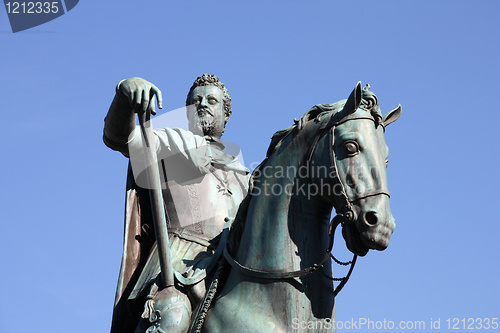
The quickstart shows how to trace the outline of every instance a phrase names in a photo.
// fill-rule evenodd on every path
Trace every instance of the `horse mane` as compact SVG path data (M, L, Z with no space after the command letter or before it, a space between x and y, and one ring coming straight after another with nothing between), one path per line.
M333 112L335 113L341 110L341 107L345 104L346 100L343 100L333 104L318 104L314 106L309 110L299 119L294 119L294 124L284 129L278 131L272 135L270 145L267 151L266 158L269 158L276 150L281 144L288 135L295 131L295 134L297 134L304 128L306 124L312 121L319 122L329 113Z

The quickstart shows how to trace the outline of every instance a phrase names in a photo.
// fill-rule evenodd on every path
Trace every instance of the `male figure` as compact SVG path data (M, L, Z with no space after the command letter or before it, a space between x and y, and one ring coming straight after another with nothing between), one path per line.
M141 78L131 78L120 82L117 87L116 94L105 119L104 141L107 146L130 158L126 206L124 251L118 284L111 333L141 333L151 327L152 332L185 332L189 326L191 315L205 293L218 254L223 246L220 235L225 223L225 218L233 218L236 214L239 204L246 194L248 179L248 170L239 163L236 158L223 152L224 145L220 139L231 114L231 101L228 91L215 75L205 74L196 79L188 94L186 102L190 131L167 128L154 131L155 139L153 146L157 153L163 180L162 189L167 217L172 262L175 273L175 286L163 287L157 278L160 271L159 262L147 191L141 185L145 183L142 170L135 161L140 159L142 148L141 130L136 127L135 113L144 112L149 106L154 114L154 95L158 102L158 107L162 108L162 92L153 84Z

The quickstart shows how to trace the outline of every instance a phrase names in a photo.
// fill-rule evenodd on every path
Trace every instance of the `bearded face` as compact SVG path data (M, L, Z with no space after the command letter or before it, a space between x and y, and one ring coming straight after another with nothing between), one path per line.
M189 122L189 128L193 133L204 136L207 135L220 138L224 132L225 124L229 117L226 117L223 106L223 93L221 89L212 85L206 86L199 86L194 89L191 94L191 102L192 104L187 107L187 114Z

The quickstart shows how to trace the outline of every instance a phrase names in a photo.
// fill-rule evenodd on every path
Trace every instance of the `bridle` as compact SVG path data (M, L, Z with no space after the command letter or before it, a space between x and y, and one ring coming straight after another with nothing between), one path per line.
M329 225L328 231L329 237L329 244L323 259L318 263L300 270L285 272L267 271L255 269L245 266L240 263L232 257L225 246L223 253L225 258L232 268L245 275L256 278L278 280L305 276L319 270L324 266L325 262L331 258L339 265L350 266L349 270L346 276L341 278L335 278L328 275L321 271L322 275L333 281L340 281L340 284L333 290L333 295L336 296L346 284L354 268L358 256L354 254L352 260L347 262L342 262L336 259L331 252L333 248L335 231L339 224L343 227L347 223L354 222L354 212L352 208L352 203L365 198L380 195L385 195L390 196L389 192L384 189L366 192L351 199L347 194L343 183L338 174L338 170L334 148L330 148L330 155L331 164L335 170L334 179L341 188L341 193L337 198L338 202L335 208L337 213L332 219ZM327 132L330 133L330 147L334 147L334 133L335 127L348 121L354 120L367 119L376 123L373 117L361 116L348 116L336 120L337 112L331 116L330 120L320 127L312 142L309 146L306 156L306 165L310 168L312 158L315 150L320 140ZM309 179L311 176L311 172L309 172Z
M353 197L349 197L345 189L345 187L338 173L337 159L336 159L334 147L334 129L338 126L349 121L358 120L371 120L375 125L379 125L385 128L383 123L377 123L372 116L348 116L340 119L336 119L337 113L332 115L329 121L320 127L319 131L320 133L314 137L313 142L310 146L306 155L307 157L307 165L309 165L319 140L329 131L330 137L330 163L333 167L334 171L334 179L337 183L334 186L340 186L341 192L337 198L338 202L335 208L338 216L341 218L342 227L346 223L354 221L355 216L352 207L352 203L372 196L383 195L390 197L390 192L386 189L379 189L358 194Z

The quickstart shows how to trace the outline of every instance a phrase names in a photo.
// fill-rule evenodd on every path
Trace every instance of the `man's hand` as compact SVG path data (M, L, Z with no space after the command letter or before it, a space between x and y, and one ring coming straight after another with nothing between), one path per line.
M139 113L145 113L148 107L151 106L151 114L156 115L154 101L153 97L156 95L158 106L162 110L162 94L160 90L152 83L148 81L138 77L132 77L121 82L118 87L121 93L127 97L130 103L134 108L134 112Z

